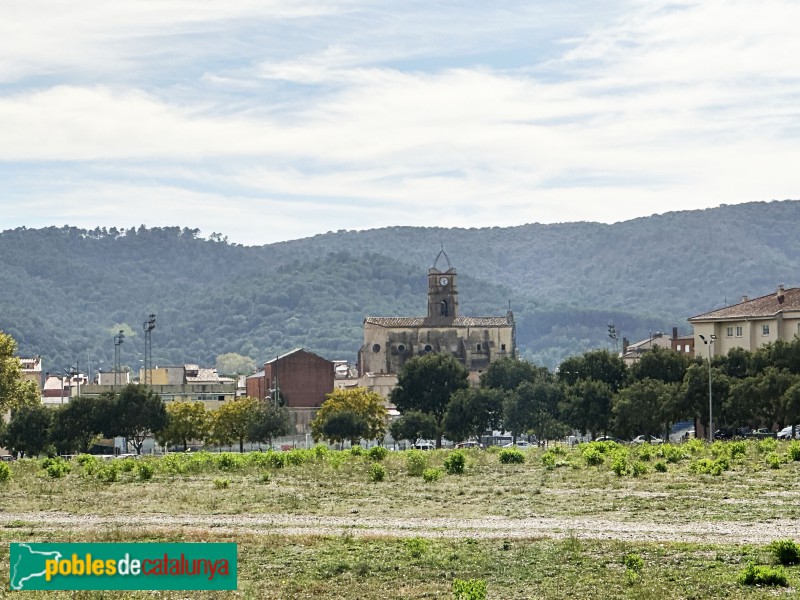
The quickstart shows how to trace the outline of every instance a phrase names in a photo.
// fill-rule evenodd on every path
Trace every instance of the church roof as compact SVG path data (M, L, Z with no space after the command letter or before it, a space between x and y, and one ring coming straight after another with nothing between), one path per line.
M426 326L437 327L498 327L511 326L512 322L508 316L498 317L474 317L460 316L443 323L440 319L430 320L426 317L369 317L365 318L365 324L371 324L386 327L422 327Z

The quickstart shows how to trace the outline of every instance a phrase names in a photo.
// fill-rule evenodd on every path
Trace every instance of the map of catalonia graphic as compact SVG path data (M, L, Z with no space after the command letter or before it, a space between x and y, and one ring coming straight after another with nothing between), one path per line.
M47 560L59 560L63 557L60 552L53 551L51 552L35 551L28 544L20 543L15 545L16 555L10 567L10 586L12 590L21 590L25 589L24 584L28 580L40 577L45 577L46 569L45 565Z

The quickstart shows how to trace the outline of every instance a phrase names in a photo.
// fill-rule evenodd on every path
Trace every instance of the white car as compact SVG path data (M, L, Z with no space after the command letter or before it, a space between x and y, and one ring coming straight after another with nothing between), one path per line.
M648 437L644 435L640 435L632 440L632 443L639 444L648 442L651 444L662 444L663 440L654 436Z
M784 428L779 432L777 434L777 438L782 439L791 439L792 431L792 427L791 425ZM795 439L800 439L800 425L795 425Z
M518 440L516 443L512 442L504 445L501 447L508 448L514 447L521 448L529 448L535 446L527 441L522 440Z

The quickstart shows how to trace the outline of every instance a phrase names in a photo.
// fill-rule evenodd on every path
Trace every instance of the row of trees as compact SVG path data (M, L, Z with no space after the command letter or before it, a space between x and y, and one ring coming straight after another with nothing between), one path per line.
M708 424L708 395L710 371L715 423L732 427L784 426L800 421L800 337L791 342L777 341L752 353L736 348L727 355L713 357L710 370L707 361L656 347L642 354L640 360L629 368L619 357L605 350L590 351L564 360L555 372L528 362L506 358L493 362L481 376L479 386L469 386L466 370L452 356L434 355L414 358L407 363L390 397L403 416L392 424L391 431L395 439L435 438L439 446L443 435L455 441L479 436L487 431L503 429L515 435L531 433L542 439L561 437L571 430L594 434L606 433L628 438L637 435L664 435L675 422L692 419Z
M287 408L251 398L244 398L224 404L215 410L207 410L202 402L172 402L166 405L160 397L145 386L131 384L122 389L118 396L106 395L99 398L77 397L57 409L45 407L40 402L23 404L12 410L10 422L0 430L0 444L15 454L23 456L35 456L43 452L65 454L89 451L100 438L122 437L140 454L145 439L152 434L160 444L167 446L178 445L185 449L193 441L224 446L238 442L241 452L245 441L271 444L273 438L287 434L292 426Z

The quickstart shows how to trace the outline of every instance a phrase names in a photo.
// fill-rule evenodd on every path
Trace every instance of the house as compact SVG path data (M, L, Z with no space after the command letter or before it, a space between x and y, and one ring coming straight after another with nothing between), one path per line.
M290 411L298 434L303 434L309 431L309 425L315 416L317 410L334 388L335 369L334 363L318 355L303 349L296 349L264 363L264 369L247 378L246 387L248 396L262 400L269 399L280 399Z
M705 341L711 341L710 354L715 355L726 355L732 348L742 348L751 352L764 345L778 340L791 341L800 331L800 288L786 288L779 284L775 293L759 297L751 300L746 295L740 303L697 315L688 319L694 328L694 339L695 347L703 346Z
M661 331L653 332L648 338L632 344L628 342L627 338L623 338L623 345L621 357L625 363L629 366L639 361L641 354L655 347L659 347L665 349L670 349L688 355L690 358L694 356L694 338L691 336L678 336L678 327L673 327L671 337L667 337Z
M23 381L32 381L36 384L37 389L41 391L43 387L42 368L42 361L40 356L32 357L33 358L20 357Z
M382 395L393 386L405 363L412 358L430 353L444 353L456 357L469 372L471 380L477 381L479 374L500 357L516 357L516 333L513 315L510 310L503 316L473 317L459 315L458 303L457 272L442 248L428 271L428 308L426 316L399 317L366 317L364 321L364 343L359 352L358 373L366 388L373 389L368 380L379 378ZM446 263L446 270L440 270L439 261Z

